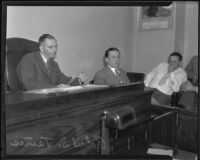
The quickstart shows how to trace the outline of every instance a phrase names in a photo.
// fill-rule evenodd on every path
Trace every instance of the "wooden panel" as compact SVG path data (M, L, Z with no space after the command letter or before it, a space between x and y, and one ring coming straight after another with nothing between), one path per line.
M196 153L197 153L197 148L199 141L197 134L198 134L197 129L197 111L195 110L183 109L178 107L164 106L154 106L152 107L157 109L153 111L159 113L160 111L158 110L163 110L163 112L165 107L166 109L166 111L173 110L177 113L178 117L177 126L177 135L175 141L176 145L177 143L177 148L180 149L191 152ZM159 138L159 142L162 142L161 138L160 140ZM158 139L158 136L155 136L155 138L157 137ZM158 126L157 128L159 128Z
M158 135L154 137L154 141L159 143L162 144L167 145L165 146L175 147L175 137L176 139L175 128L176 126L174 125L176 120L176 116L174 114L170 116L168 116L168 117L164 119L160 119L160 121L158 121L155 123L154 123L153 127L155 132L153 133L158 132L157 134Z
M176 125L176 121L177 117L176 112L175 112L171 110L165 111L163 115L162 113L162 116L159 116L160 113L159 112L160 107L157 107L157 110L153 112L155 113L153 114L158 114L158 116L153 122L152 120L152 125L150 129L150 143L157 143L176 148L176 130L177 126Z
M48 154L52 153L59 154L63 152L67 152L67 151L71 154L77 150L82 150L84 149L86 153L91 149L97 149L98 145L94 145L94 140L100 140L99 133L99 122L98 117L93 117L83 116L79 118L74 119L67 118L63 116L56 117L50 118L31 123L33 124L28 123L23 126L13 127L11 132L7 132L7 154ZM87 144L87 141L90 141L91 145Z
M142 115L142 113L148 112L152 109L149 107L152 91L153 90L143 91L143 84L141 85L133 85L117 87L95 91L85 92L73 94L43 95L38 97L38 96L22 94L8 95L6 98L6 132L7 154L11 155L12 154L67 154L99 154L100 144L103 141L100 136L100 128L101 115L104 110L112 110L112 108L118 108L128 104L134 107L138 115Z
M178 129L178 133L177 131L178 137L178 148L191 152L197 153L198 138L197 134L197 111L188 110L182 109L178 109L178 113L179 117L178 122L179 122Z

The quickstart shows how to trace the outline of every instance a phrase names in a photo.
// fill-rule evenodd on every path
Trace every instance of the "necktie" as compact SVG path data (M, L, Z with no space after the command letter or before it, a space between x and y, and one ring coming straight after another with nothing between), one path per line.
M124 82L122 80L119 73L121 72L116 68L115 67L115 72L117 77L119 78L121 84L122 83Z
M51 70L50 67L51 69L50 64L50 60L47 60L46 66L47 68L48 73L50 73Z
M159 84L159 85L163 85L167 82L166 81L169 77L169 75L167 73L160 79Z

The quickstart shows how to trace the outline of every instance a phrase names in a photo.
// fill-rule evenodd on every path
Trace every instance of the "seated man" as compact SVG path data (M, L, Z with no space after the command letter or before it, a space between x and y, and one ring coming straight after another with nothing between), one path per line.
M198 55L195 56L194 55L186 67L185 70L187 73L188 80L192 82L193 85L196 85L198 82Z
M193 91L197 93L198 93L198 86L194 86L190 81L187 81L181 85L181 91Z
M179 100L178 105L183 108L188 109L197 110L197 100L198 86L195 86L189 81L186 82L181 85L181 91L183 91Z
M123 69L119 68L120 55L120 51L116 48L108 48L110 49L106 50L104 60L105 58L106 66L95 74L94 79L94 84L103 85L101 84L112 85L118 85L125 84L129 83L129 80L126 73Z
M152 96L152 102L153 104L157 104L170 105L171 101L171 96L173 92L178 92L181 85L183 83L187 81L187 75L185 71L183 70L181 66L182 56L181 54L177 52L173 52L169 57L168 59L168 63L162 63L160 64L149 73L146 75L145 80L144 82L146 87L155 88L155 90Z
M25 90L39 89L43 88L60 87L64 86L64 84L68 84L72 82L72 80L74 85L79 85L80 83L78 80L82 81L80 82L85 82L87 78L84 74L80 74L76 76L70 77L65 76L61 71L58 65L54 60L56 56L57 50L57 42L55 38L51 35L47 34L43 34L39 39L39 50L36 51L25 55L24 56L20 62L17 67L17 71L18 77L23 86Z
M187 73L187 77L188 81L183 84L182 84L181 88L183 88L180 90L185 91L181 93L181 95L180 99L178 103L181 107L188 109L196 109L197 103L197 97L198 87L196 86L194 86L198 84L198 55L194 56L192 58L185 69Z

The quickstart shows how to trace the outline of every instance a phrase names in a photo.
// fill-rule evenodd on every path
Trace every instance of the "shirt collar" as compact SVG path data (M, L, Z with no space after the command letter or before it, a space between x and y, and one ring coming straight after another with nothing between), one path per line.
M114 68L108 65L108 66L112 71L112 73L113 71L116 76L117 73L116 72L117 68Z
M108 66L111 70L115 70L116 69L112 67L108 65Z
M45 64L47 63L47 59L40 51L40 54Z

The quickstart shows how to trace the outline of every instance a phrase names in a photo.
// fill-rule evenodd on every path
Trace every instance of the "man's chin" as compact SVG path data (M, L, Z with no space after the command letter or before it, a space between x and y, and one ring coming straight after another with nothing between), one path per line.
M120 66L118 65L113 65L110 67L114 68L118 68Z
M51 60L54 60L56 58L54 57L50 57Z

